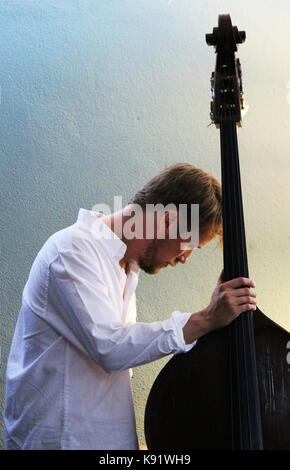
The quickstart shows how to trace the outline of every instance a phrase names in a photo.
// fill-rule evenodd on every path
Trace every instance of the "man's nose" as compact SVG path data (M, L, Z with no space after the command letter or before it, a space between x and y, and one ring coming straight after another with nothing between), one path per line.
M185 263L190 255L192 251L193 250L189 250L187 251L179 257L179 261L183 264L185 264Z

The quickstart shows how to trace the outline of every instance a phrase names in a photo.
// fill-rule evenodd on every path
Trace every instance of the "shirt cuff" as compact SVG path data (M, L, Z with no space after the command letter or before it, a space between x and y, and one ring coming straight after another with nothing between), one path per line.
M175 354L184 353L189 351L196 345L197 341L196 339L193 343L187 344L185 342L183 332L183 328L193 313L182 313L179 311L173 311L169 320L172 326L172 337L171 339L175 347L172 347L172 351L175 356Z

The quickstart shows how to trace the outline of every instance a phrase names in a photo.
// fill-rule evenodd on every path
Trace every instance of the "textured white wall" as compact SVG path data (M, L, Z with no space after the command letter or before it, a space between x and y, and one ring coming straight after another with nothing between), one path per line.
M219 133L215 128L208 129L210 92L209 80L215 59L213 49L206 45L204 35L217 25L218 13L231 13L233 24L247 31L247 42L238 49L244 75L244 88L250 109L239 133L240 155L250 275L256 281L259 307L274 320L290 329L289 286L289 178L290 86L289 20L290 6L288 0L265 0L261 2L250 0L71 0L1 0L0 4L1 68L0 144L1 148L1 246L2 400L5 364L21 300L21 294L33 259L50 234L74 222L80 207L90 208L99 201L113 206L113 195L123 195L124 204L140 186L165 166L178 161L190 162L220 177ZM141 322L167 318L173 310L196 311L208 302L222 265L222 254L213 242L193 256L187 265L168 269L156 276L141 275L137 293L138 318ZM143 417L146 400L155 376L168 359L135 369L133 383L140 443L144 444Z

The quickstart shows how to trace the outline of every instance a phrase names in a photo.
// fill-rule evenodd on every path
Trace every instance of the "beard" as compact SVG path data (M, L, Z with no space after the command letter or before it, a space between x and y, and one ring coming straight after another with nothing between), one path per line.
M157 254L159 247L163 244L165 240L153 239L151 244L147 246L143 254L140 255L137 261L138 264L141 269L148 274L156 274L163 267L165 267L165 263L158 261Z

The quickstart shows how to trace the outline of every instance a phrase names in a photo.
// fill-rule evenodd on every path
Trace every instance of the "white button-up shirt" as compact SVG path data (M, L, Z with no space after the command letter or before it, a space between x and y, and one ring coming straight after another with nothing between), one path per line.
M126 250L126 244L111 231L101 220L101 214L81 208L76 223L52 235L40 250L31 268L28 279L23 291L22 305L18 318L8 361L6 374L5 427L6 449L138 449L131 383L131 368L159 359L171 353L176 354L190 350L195 343L185 345L182 329L192 314L174 311L169 319L150 323L136 322L136 306L135 291L138 280L139 268L136 263L131 263L128 277L119 263Z

